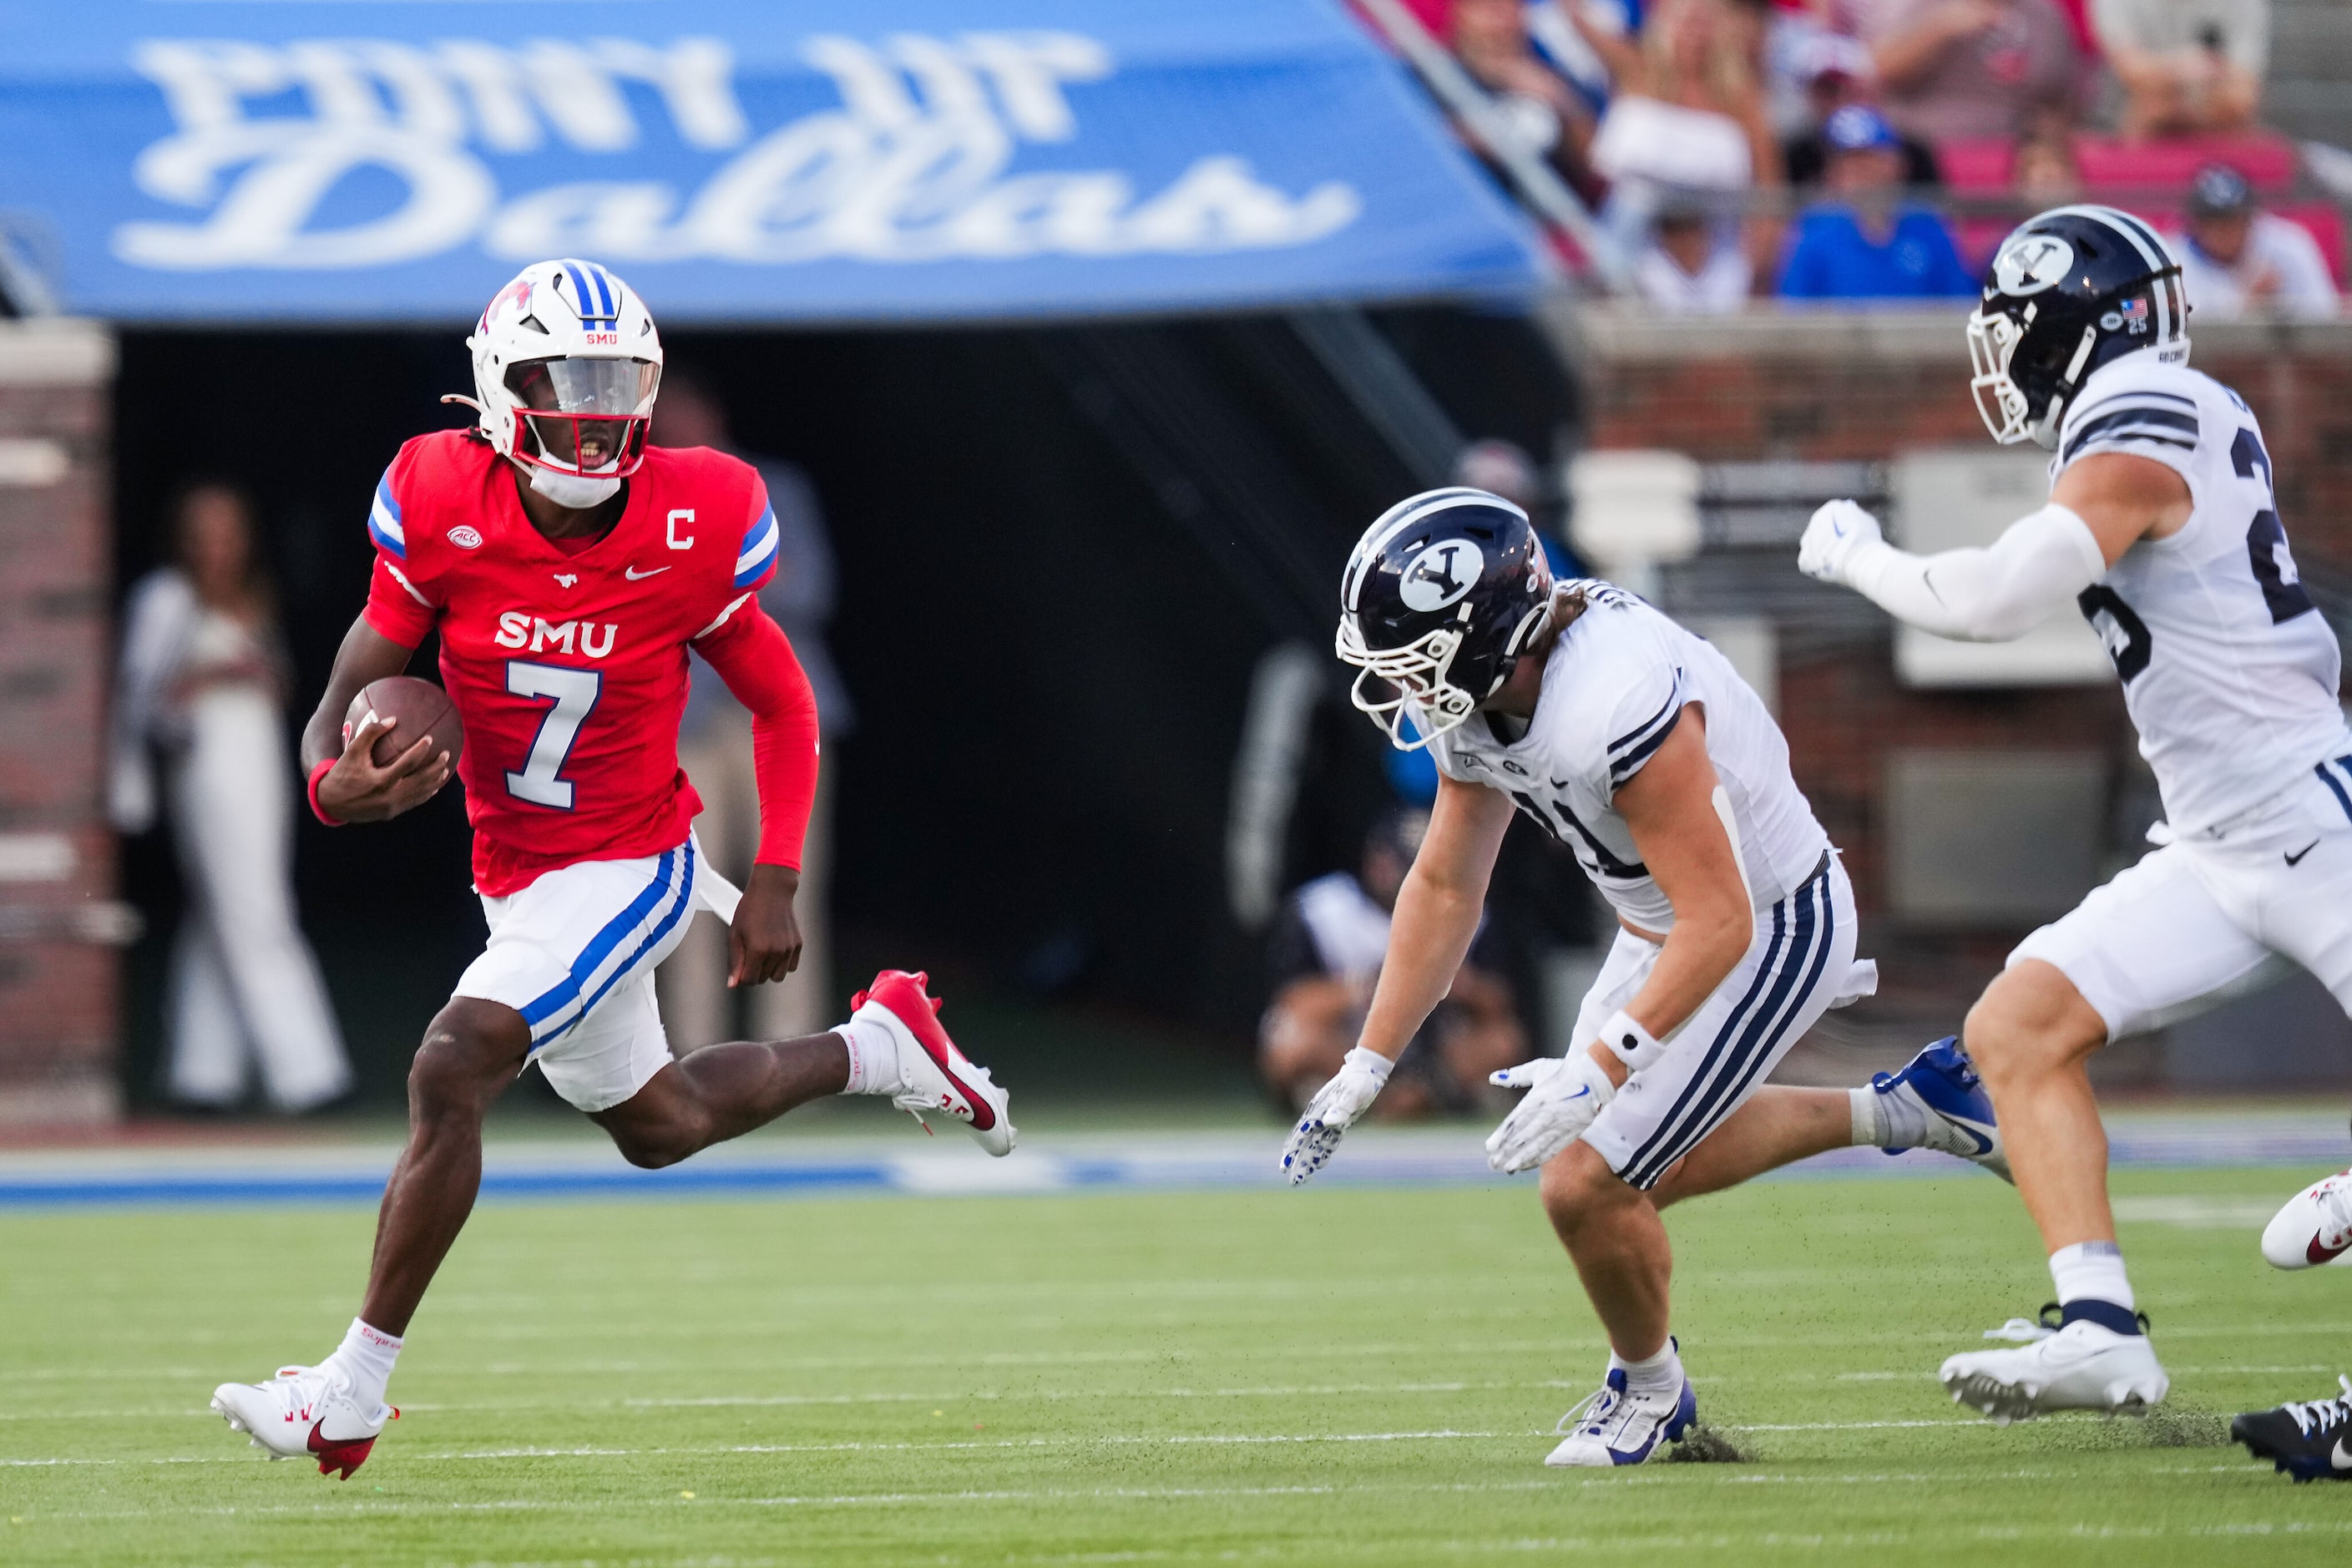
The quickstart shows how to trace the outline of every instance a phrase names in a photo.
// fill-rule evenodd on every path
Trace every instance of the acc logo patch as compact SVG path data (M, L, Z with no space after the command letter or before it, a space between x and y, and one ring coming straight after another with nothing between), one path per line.
M2025 297L2042 291L2061 281L2073 267L2076 256L2069 241L2051 235L2028 235L2004 247L1994 263L1993 275L1996 287L2006 296Z
M1419 613L1444 609L1462 599L1480 579L1484 569L1483 554L1472 542L1454 538L1432 544L1416 554L1405 567L1400 583L1399 595L1407 607Z
M483 542L481 534L470 526L461 525L450 529L446 536L449 542L461 549L471 550L478 548Z

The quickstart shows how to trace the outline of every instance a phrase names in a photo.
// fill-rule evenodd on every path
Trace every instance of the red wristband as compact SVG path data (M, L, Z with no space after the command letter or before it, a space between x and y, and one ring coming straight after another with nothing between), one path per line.
M310 808L320 822L331 827L345 825L328 815L320 805L319 797L319 787L325 775L331 770L339 759L328 758L316 764L308 776L306 794Z

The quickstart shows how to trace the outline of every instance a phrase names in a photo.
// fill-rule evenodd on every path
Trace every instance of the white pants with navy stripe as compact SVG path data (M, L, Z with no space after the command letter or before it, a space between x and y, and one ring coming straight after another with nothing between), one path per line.
M2213 830L2173 838L2092 893L2074 910L2032 934L2010 954L2010 964L2036 958L2055 965L2100 1015L2111 1038L2161 1027L2283 977L2297 963L2327 985L2342 1007L2352 1014L2352 753L2323 762L2273 797Z
M1826 1009L1854 997L1859 978L1875 972L1854 964L1857 921L1852 887L1834 854L1820 871L1780 902L1758 913L1756 937L1738 964L1667 1044L1663 1057L1634 1074L1595 1120L1583 1137L1622 1180L1648 1191L1679 1161L1740 1107ZM1622 931L1582 1006L1574 1039L1590 1043L1608 1017L1639 993L1662 951L1661 946Z
M563 1100L585 1112L601 1111L629 1100L672 1058L655 1002L654 969L677 946L700 900L700 854L693 837L656 858L580 862L546 873L516 895L482 900L489 928L488 945L463 973L453 994L498 1002L517 1009L531 1028L531 1057Z

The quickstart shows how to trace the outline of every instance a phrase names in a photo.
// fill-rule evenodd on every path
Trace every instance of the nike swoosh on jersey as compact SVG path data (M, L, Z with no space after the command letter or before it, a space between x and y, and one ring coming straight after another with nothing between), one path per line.
M645 579L670 569L669 565L643 572L631 565L625 568L625 578L633 582Z
M2315 840L2301 850L2284 855L2285 864L2292 868L2314 848L2317 846L2318 841Z

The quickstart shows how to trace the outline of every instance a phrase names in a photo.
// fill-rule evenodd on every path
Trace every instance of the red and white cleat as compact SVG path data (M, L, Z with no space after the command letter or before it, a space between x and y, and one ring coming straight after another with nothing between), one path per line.
M2281 1269L2297 1269L2327 1264L2352 1265L2352 1172L2326 1176L2290 1199L2268 1223L2261 1241L2264 1258Z
M987 1068L973 1065L941 1027L936 1016L943 1003L927 994L928 974L886 969L852 999L854 1019L877 1023L888 1029L897 1044L903 1089L892 1101L921 1121L923 1111L939 1110L961 1121L985 1152L999 1158L1013 1151L1018 1133L1009 1120L1009 1093L994 1085Z
M272 1458L316 1458L321 1475L338 1474L346 1481L366 1458L386 1422L398 1417L397 1408L385 1405L365 1412L354 1401L349 1382L331 1369L290 1365L262 1384L225 1384L216 1388L210 1404L233 1430L246 1434Z

